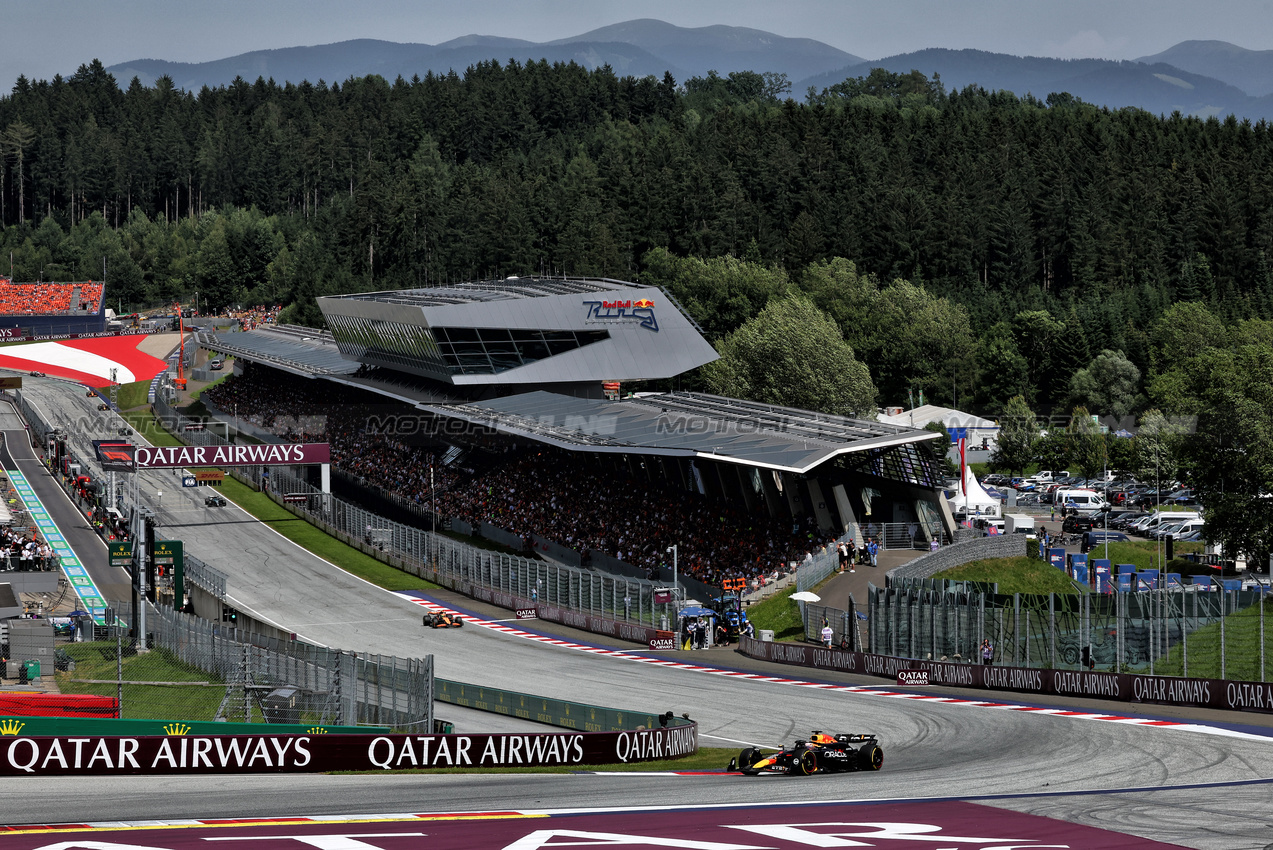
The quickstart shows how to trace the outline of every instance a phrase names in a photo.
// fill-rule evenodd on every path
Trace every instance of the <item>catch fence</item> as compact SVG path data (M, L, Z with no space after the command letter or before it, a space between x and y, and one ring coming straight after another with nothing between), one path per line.
M871 652L905 658L980 662L982 640L991 641L994 664L1054 669L1096 669L1161 675L1266 681L1266 657L1270 648L1264 621L1270 586L1256 581L1239 590L1210 589L1205 585L1105 594L999 594L985 584L927 579L894 578L889 588L870 586L867 604Z
M83 646L97 652L107 665L90 679L101 686L108 678L119 677L123 718L178 717L189 720L222 720L232 722L277 722L348 726L373 725L427 733L433 731L433 658L408 659L330 649L294 641L269 638L160 607L148 606L146 612L149 652L143 653L117 639L122 629L98 628L106 640ZM126 602L114 605L123 622L130 621L130 605ZM78 675L93 669L86 658L75 667Z

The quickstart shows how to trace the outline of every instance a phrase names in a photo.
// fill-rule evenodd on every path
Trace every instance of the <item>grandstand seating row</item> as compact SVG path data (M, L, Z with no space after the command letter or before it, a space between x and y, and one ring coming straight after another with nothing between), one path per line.
M0 278L0 315L54 315L78 312L96 313L100 311L103 296L104 284L91 282L64 284L52 283L34 283L16 284Z

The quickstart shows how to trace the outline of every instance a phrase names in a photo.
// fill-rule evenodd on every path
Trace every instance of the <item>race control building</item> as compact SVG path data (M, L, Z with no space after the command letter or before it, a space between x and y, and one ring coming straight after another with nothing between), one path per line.
M942 477L926 443L939 435L926 430L695 393L645 393L619 398L620 382L673 378L719 357L691 317L661 288L612 280L533 277L318 298L329 332L289 326L199 337L205 348L304 377L355 386L412 406L420 414L499 440L548 445L593 456L598 463L622 465L635 475L710 495L749 510L802 519L812 516L821 528L842 532L852 524L887 523L953 531L953 521L941 496Z

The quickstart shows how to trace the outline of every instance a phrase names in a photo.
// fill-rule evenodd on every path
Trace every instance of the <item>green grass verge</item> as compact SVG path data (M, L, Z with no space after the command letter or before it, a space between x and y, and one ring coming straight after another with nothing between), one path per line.
M205 391L222 383L232 375L232 371L227 365L226 370L215 379L198 390L191 393L190 397L192 401L199 401L201 394Z
M575 774L582 771L629 772L685 770L724 770L731 759L738 756L742 748L701 748L695 753L682 758L634 763L616 763L604 765L585 765L565 766L482 768L478 769L458 768L431 768L426 770L354 771L338 772L345 775L399 773L428 774L442 773L453 774L489 774L493 773L508 774Z
M773 630L775 640L804 640L804 627L797 602L790 599L791 594L796 591L795 585L751 606L746 609L748 618L758 633L763 629Z
M150 382L145 380L131 383L119 385L117 399L120 410L130 410L147 404ZM149 409L145 412L149 415Z
M183 664L162 648L124 658L122 664L123 688L122 719L159 719L214 720L225 693L224 684L205 672ZM116 644L112 642L84 642L62 646L75 662L75 670L55 673L60 692L108 696L117 696ZM256 712L253 721L264 721ZM200 682L210 683L206 685L186 684ZM142 682L167 684L138 684Z
M998 582L1000 594L1027 593L1043 594L1054 593L1078 593L1072 581L1062 572L1046 562L1024 556L1006 558L990 559L971 562L936 574L933 578L962 581Z
M1225 650L1223 679L1242 681L1261 681L1260 621L1260 604L1258 603L1225 617L1223 646ZM1221 678L1221 627L1218 621L1189 634L1187 639L1188 675L1192 678ZM1166 657L1156 659L1154 667L1155 675L1184 676L1185 649L1178 644L1170 649ZM1273 600L1265 600L1264 604L1265 636L1264 640L1265 680L1273 671Z
M175 447L185 445L173 435L155 422L150 407L121 411L121 415L130 426L154 446L167 447Z

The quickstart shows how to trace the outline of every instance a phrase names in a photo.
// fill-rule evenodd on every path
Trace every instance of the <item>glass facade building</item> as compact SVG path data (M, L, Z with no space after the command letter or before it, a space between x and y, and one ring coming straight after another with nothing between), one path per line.
M658 288L605 279L512 278L417 289L319 297L318 302L340 354L348 360L400 371L453 385L550 386L601 384L608 381L669 378L711 361L719 356L673 298Z

